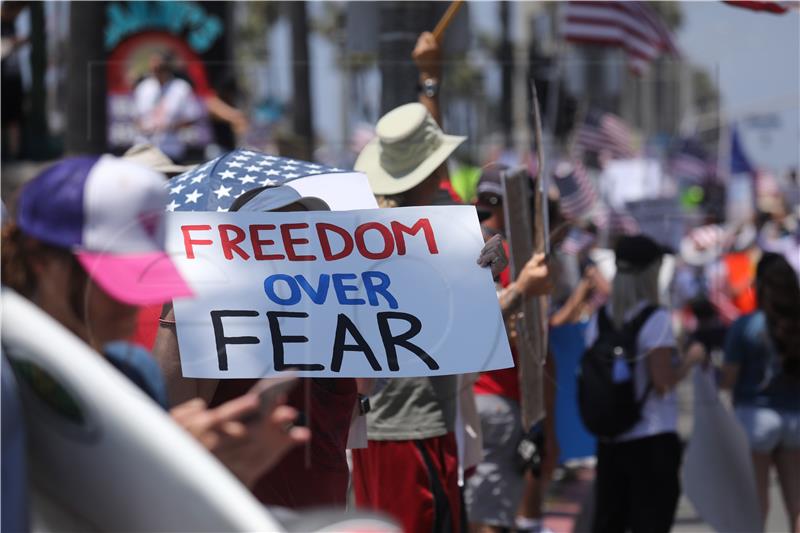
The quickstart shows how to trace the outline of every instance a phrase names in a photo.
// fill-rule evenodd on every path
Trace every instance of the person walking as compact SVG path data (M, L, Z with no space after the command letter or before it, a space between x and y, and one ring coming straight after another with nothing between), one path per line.
M726 338L721 388L732 390L736 416L744 429L750 445L762 516L765 521L769 507L769 487L770 469L774 466L777 472L792 531L800 533L800 286L797 273L782 255L768 252L764 254L757 266L755 285L758 310L739 318L730 328Z
M669 311L659 305L659 273L665 249L648 237L641 235L621 237L615 248L617 272L613 281L610 304L601 308L591 318L585 333L585 344L588 350L583 356L582 373L586 373L586 359L605 342L609 331L626 331L630 340L623 360L613 367L614 385L632 382L632 404L638 412L628 421L610 420L616 428L612 435L598 436L593 532L598 533L632 532L667 533L671 529L680 493L679 472L681 449L677 433L677 404L674 388L704 356L693 351L682 360L676 359L676 342L672 329ZM620 347L615 341L611 346L615 351L604 359L613 359ZM586 407L581 400L581 413L586 423ZM620 417L620 413L611 410L611 417ZM579 386L579 399L583 389ZM587 423L591 431L594 425Z

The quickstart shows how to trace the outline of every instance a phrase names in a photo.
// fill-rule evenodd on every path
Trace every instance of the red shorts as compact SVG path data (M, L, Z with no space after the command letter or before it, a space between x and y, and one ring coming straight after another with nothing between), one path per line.
M387 513L400 522L404 531L411 533L424 532L459 532L461 519L461 499L458 484L458 461L456 441L453 432L443 436L420 440L398 441L369 441L369 448L353 450L353 486L358 507Z

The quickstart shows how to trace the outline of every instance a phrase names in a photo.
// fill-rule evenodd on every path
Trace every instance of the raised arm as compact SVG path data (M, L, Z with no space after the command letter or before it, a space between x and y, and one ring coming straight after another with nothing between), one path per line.
M420 86L419 101L425 106L439 125L442 126L441 116L439 104L439 89L441 81L441 51L438 43L431 32L423 32L419 37L412 55L419 71L418 81Z

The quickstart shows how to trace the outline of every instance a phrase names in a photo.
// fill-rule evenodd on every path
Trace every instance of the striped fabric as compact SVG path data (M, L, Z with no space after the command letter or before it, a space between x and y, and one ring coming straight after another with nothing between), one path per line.
M580 152L593 152L599 154L608 154L615 159L626 159L634 157L636 153L633 133L624 120L614 114L592 110L587 115L583 123L576 132L575 148Z
M690 138L681 140L679 144L669 157L669 167L671 175L681 178L685 178L695 182L700 182L706 178L714 175L716 170L716 164L709 158L705 148L695 139Z
M594 185L580 162L573 163L561 162L556 167L554 182L559 192L561 214L568 220L575 220L584 217L597 203L598 195Z
M561 36L567 41L585 44L600 44L620 47L626 51L629 69L638 75L645 72L652 61L664 53L678 56L679 54L669 31L663 23L643 2L633 1L569 1L565 10Z

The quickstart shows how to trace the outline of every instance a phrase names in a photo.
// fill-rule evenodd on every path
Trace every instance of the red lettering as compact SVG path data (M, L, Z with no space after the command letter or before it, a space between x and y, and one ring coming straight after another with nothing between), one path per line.
M339 260L348 256L352 253L354 246L352 238L348 232L344 229L335 225L327 223L317 223L316 227L324 259L327 261ZM339 252L333 254L327 232L329 231L338 234L343 240L344 248Z
M245 231L241 228L231 224L221 224L218 228L220 236L222 250L224 255L227 260L233 260L233 252L236 252L241 258L245 260L249 259L249 255L242 249L238 245L246 238ZM229 231L231 231L235 234L232 239L229 235Z
M291 261L312 261L316 260L316 256L312 255L297 255L294 249L294 245L299 244L309 244L309 240L305 238L293 238L290 233L292 229L304 229L310 227L305 223L294 223L290 224L281 224L281 235L284 242L284 247L286 251L288 259Z
M430 254L438 254L438 249L429 219L425 218L421 218L410 228L396 221L391 221L391 226L397 248L398 255L405 255L406 251L406 247L403 235L405 233L413 236L421 230L423 231L427 246Z
M181 225L181 231L182 231L186 255L188 259L194 259L195 257L193 249L193 245L210 245L214 243L211 240L205 239L196 240L191 238L190 233L192 231L206 231L211 229L211 225Z
M394 252L394 240L391 231L381 224L376 222L370 222L359 225L355 232L355 240L357 248L363 257L370 259L376 260L388 258ZM364 239L364 234L369 230L375 230L380 233L384 240L384 247L382 251L378 252L371 252L366 247Z
M256 224L249 227L250 238L252 243L254 256L255 260L280 260L285 258L285 256L281 254L264 254L262 247L267 246L274 245L275 241L268 239L260 239L258 232L261 231L275 230L275 225L269 224Z

